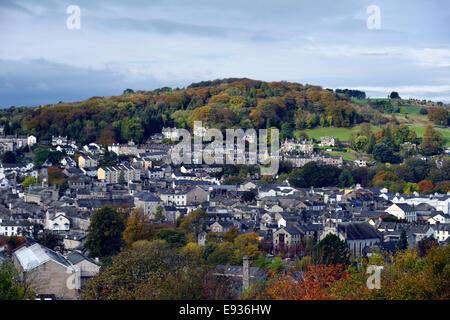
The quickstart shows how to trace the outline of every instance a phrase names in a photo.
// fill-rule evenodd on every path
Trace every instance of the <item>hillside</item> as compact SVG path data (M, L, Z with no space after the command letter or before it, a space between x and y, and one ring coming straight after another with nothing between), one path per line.
M388 123L397 111L397 121L416 127L419 132L428 121L427 116L419 114L419 108L409 107L404 110L402 105L407 101L385 99L381 101L366 99L364 92L349 90L332 90L313 85L285 82L266 82L247 79L227 79L194 83L184 89L161 88L151 91L135 91L127 88L121 96L101 97L93 97L84 101L68 103L64 102L32 108L11 108L0 111L0 124L4 126L6 134L32 134L41 139L50 139L52 135L67 136L81 143L97 141L104 143L125 142L131 139L142 144L154 133L160 132L163 127L191 128L193 121L200 120L207 125L221 129L232 128L259 128L276 127L280 129L282 138L295 136L304 131L316 139L312 132L319 130L322 135L336 135L340 138L347 138L334 131L350 132L355 131L355 127L364 122L370 122L373 126L378 127Z

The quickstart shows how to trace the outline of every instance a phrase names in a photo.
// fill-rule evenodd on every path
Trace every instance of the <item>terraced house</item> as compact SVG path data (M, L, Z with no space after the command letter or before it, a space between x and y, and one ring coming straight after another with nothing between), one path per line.
M108 184L114 184L122 182L139 181L141 177L141 170L133 166L125 164L119 166L103 167L98 168L98 179L103 181Z

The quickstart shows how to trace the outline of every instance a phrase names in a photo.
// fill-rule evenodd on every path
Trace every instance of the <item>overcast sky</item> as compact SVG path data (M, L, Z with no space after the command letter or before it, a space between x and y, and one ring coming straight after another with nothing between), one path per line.
M77 101L94 96L120 95L126 88L149 90L164 86L183 87L197 81L231 77L246 77L259 80L276 81L284 80L320 85L326 88L352 88L364 90L372 97L385 97L392 91L398 91L403 98L414 97L450 102L450 1L444 0L339 0L145 0L139 1L93 0L0 0L0 107L41 105L61 101ZM81 29L69 31L66 22L70 15L65 12L70 5L77 5L81 10ZM370 15L366 10L369 5L377 5L381 11L381 30L368 29L366 22Z

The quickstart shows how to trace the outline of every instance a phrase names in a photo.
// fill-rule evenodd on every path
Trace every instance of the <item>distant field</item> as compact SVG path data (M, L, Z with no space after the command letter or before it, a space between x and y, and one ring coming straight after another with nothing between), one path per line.
M405 108L407 114L410 115L420 115L420 114L421 107L417 106L410 105L406 105L404 106L399 107L401 108ZM421 115L422 116L426 118L426 115Z
M370 102L381 102L379 101L385 102L391 99L385 98L375 98L373 99L369 98L363 99L351 98L351 101L355 103L362 104L368 104Z
M450 146L450 128L434 128L437 130L442 133L442 134L445 139L445 146ZM409 126L411 130L413 130L416 134L418 137L422 137L425 127L423 126Z
M334 156L340 156L342 157L344 161L353 161L357 159L358 158L355 152L350 150L347 152L329 151L324 153Z
M332 136L342 141L348 141L352 133L356 133L360 130L360 126L356 126L348 129L347 128L321 127L312 129L300 130L295 130L294 135L297 139L303 132L307 134L309 138L312 138L318 140L322 137L327 136ZM378 127L372 126L372 131L375 132L380 129Z
M294 131L294 135L297 139L303 132L307 134L309 138L312 138L320 141L320 138L326 136L332 136L342 141L348 141L352 133L356 133L360 130L360 126L356 126L348 129L346 128L324 127L314 128L315 129L298 130ZM444 138L446 142L445 146L450 146L450 128L435 128L442 133ZM418 137L422 137L423 133L425 129L425 126L413 125L409 125L410 129L414 131ZM375 132L381 128L372 125L372 132Z

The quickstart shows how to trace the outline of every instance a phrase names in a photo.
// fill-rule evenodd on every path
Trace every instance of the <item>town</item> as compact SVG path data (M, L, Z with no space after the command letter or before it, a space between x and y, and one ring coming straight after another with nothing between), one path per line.
M154 234L146 239L163 239L172 246L211 251L207 259L215 267L208 272L216 277L235 280L238 289L229 296L235 298L254 283L269 276L262 266L277 264L290 271L295 282L304 279L314 248L331 239L344 242L350 259L373 256L377 251L393 254L398 250L417 247L421 244L432 242L439 247L448 245L450 226L450 195L443 192L430 192L433 188L414 189L406 194L368 183L367 179L354 179L350 172L366 172L375 162L362 158L352 161L319 152L333 149L340 144L351 144L331 136L319 140L287 138L281 142L280 173L275 176L260 176L259 171L245 166L193 164L172 165L171 158L177 128L163 128L162 132L153 134L145 144L136 144L131 140L125 144L114 143L107 145L96 143L81 145L67 137L53 136L51 141L39 140L34 136L2 135L0 139L2 151L0 174L0 265L10 261L21 281L30 281L35 299L80 299L85 284L96 277L112 263L107 257L119 253L120 249L94 248L90 235L101 221L96 221L99 212L112 219L110 210L125 216L123 238L131 247L136 240L146 240L145 236L125 236L140 221ZM409 161L425 166L438 168L445 178L450 174L448 160L416 154ZM306 180L298 175L312 176L320 170L331 176L339 169L338 184L320 185L313 181L310 186L302 185ZM227 250L231 250L232 259L226 257ZM203 217L203 224L192 222ZM322 262L331 256L321 255ZM239 241L246 243L239 247Z

